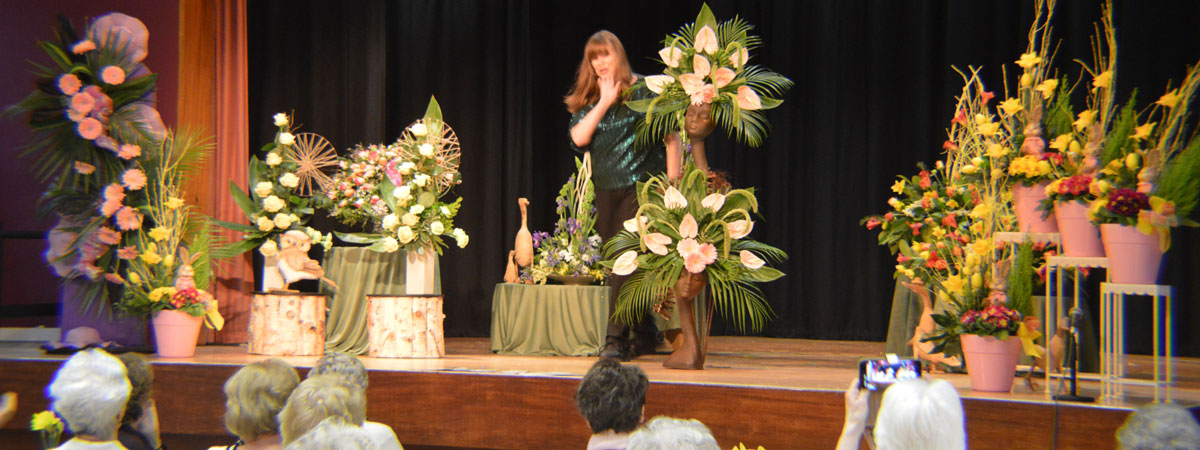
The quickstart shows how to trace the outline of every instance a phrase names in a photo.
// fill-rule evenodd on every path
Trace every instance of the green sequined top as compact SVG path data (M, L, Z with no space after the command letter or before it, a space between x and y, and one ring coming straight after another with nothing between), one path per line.
M665 169L665 151L662 143L639 148L635 146L636 136L635 130L637 121L644 120L644 114L632 110L622 104L610 108L599 122L589 145L584 147L579 147L568 137L571 147L579 153L591 151L592 167L592 180L596 189L613 190L631 188L639 181L643 181L651 175L663 173ZM569 129L578 124L595 105L590 103L572 115L569 125ZM649 90L644 87L631 94L629 100L637 100L654 96Z

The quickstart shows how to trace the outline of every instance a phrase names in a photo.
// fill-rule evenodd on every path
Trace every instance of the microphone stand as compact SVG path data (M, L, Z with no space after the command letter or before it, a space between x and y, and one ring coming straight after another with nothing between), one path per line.
M1094 397L1080 396L1077 390L1078 376L1077 378L1079 345L1078 338L1078 323L1083 313L1077 308L1072 308L1070 315L1070 328L1066 347L1067 351L1065 357L1070 373L1068 394L1057 394L1052 397L1056 400L1089 403L1096 401Z

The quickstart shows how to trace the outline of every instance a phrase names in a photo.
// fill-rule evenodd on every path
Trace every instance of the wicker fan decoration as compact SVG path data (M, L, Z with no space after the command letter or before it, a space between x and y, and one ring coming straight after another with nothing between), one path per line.
M419 160L418 144L429 143L435 148L433 157L436 163L433 173L439 197L461 182L459 175L459 170L461 155L461 150L458 138L452 128L440 119L431 117L425 117L416 121L403 132L400 141L417 143L418 145L404 146L403 153L403 160ZM427 131L425 135L419 137L413 133L413 129L420 129L417 124L422 124Z
M326 170L332 172L338 170L338 162L336 150L328 140L317 133L298 133L295 137L295 144L287 149L284 158L297 164L295 173L300 180L296 190L297 194L304 197L312 197L314 183L322 190L328 189L332 181L331 175L327 175Z

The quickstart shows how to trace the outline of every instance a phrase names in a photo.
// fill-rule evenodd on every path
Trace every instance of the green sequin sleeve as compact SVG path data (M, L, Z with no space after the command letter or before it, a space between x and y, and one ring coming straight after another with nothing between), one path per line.
M665 172L665 150L661 143L641 148L636 147L636 123L640 120L644 120L644 114L636 112L622 104L608 110L599 122L589 145L584 147L576 146L572 140L568 138L570 146L578 152L591 152L593 176L592 177L595 188L609 190L629 188L653 174ZM595 104L585 106L571 116L568 129L573 128L592 110ZM645 98L650 92L643 88L631 95L631 100Z

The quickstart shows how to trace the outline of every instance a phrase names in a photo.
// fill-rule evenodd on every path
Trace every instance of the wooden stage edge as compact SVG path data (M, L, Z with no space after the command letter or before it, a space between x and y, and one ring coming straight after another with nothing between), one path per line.
M391 425L406 448L585 448L590 432L573 405L573 397L580 378L594 362L595 358L491 355L487 338L451 338L447 339L445 359L400 359L362 358L369 370L368 419ZM665 354L641 356L631 363L643 367L651 381L646 408L646 416L664 415L699 419L713 430L723 449L742 443L769 449L834 448L844 417L843 391L857 374L858 359L882 356L884 343L732 337L713 337L704 371L672 371L661 367ZM1147 391L1128 388L1126 401L1086 405L1054 402L1040 390L1033 392L1019 379L1012 394L973 393L966 375L936 374L956 386L964 400L970 448L1115 448L1114 433L1132 408L1149 401ZM203 346L191 359L152 359L156 377L155 393L164 440L172 450L198 448L232 443L223 426L224 399L221 385L240 365L266 357L247 354L244 346ZM33 442L33 434L23 431L31 414L48 407L42 392L64 357L43 355L32 343L0 343L0 391L17 391L20 397L18 416L0 432L3 442ZM1176 358L1177 382L1173 391L1174 399L1185 406L1200 405L1200 360ZM1130 357L1129 369L1136 374L1150 370L1148 357ZM317 357L284 357L304 373ZM1099 386L1093 382L1082 383L1082 394L1095 395Z

